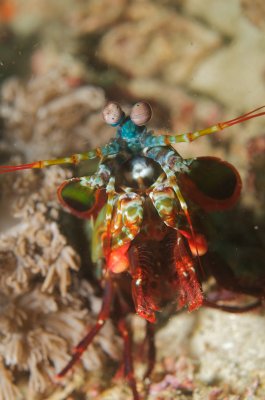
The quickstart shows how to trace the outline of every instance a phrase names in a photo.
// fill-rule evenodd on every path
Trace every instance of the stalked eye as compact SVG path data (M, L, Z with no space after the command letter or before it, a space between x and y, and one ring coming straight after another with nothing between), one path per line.
M124 114L119 104L114 102L109 102L104 108L102 114L103 114L103 118L106 123L110 125L114 125L118 124Z
M132 108L130 116L131 120L135 123L134 124L139 126L144 125L151 119L152 115L152 111L151 107L148 103L144 102L137 102Z

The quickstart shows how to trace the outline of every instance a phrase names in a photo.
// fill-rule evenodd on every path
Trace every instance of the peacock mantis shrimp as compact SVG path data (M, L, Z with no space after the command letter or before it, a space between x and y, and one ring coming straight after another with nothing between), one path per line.
M171 145L183 142L188 143L205 136L254 118L265 115L264 106L235 118L195 132L171 135L156 135L145 126L151 118L152 112L150 105L145 102L138 102L132 107L130 115L126 116L118 103L110 102L104 107L103 116L106 123L116 128L116 137L104 146L79 154L52 160L43 160L15 166L0 166L0 174L28 169L37 169L60 164L77 164L84 160L100 159L96 172L90 176L76 177L63 182L58 189L58 197L63 206L78 218L93 218L92 257L95 261L104 260L102 275L102 286L104 290L102 306L95 325L75 348L71 360L57 376L63 377L80 358L109 317L113 318L124 342L124 357L121 369L133 392L134 400L140 399L134 376L130 335L126 320L127 313L135 312L147 321L148 357L148 365L145 377L149 376L153 368L155 360L155 350L153 340L153 324L156 320L156 313L168 302L176 302L178 310L186 306L190 312L204 305L222 309L226 311L241 312L257 307L260 303L260 293L255 293L257 300L250 304L239 307L231 307L212 302L204 296L201 284L203 278L200 258L208 252L207 238L193 222L194 211L189 210L188 201L206 211L229 209L237 202L242 186L239 174L231 164L214 157L202 157L191 159L183 159ZM236 281L231 283L235 291L245 291Z

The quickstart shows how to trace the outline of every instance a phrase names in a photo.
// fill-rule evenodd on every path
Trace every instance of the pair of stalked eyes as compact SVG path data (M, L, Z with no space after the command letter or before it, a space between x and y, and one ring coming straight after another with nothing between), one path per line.
M151 119L152 115L152 111L151 107L148 103L144 102L138 102L133 106L130 114L130 118L134 123L134 124L139 126L144 125ZM124 114L119 104L115 102L109 102L103 110L103 119L107 124L114 125L118 124L122 121Z

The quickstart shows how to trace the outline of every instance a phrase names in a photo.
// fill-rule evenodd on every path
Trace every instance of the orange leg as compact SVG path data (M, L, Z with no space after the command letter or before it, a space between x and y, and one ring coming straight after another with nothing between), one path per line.
M189 311L192 311L200 307L203 303L203 296L201 286L197 276L194 259L192 257L186 247L187 246L180 234L177 232L176 236L173 238L172 243L173 258L177 279L177 285L176 289L178 293L177 292L178 304L179 308L187 306Z
M118 325L119 332L120 332L124 342L124 372L125 378L127 381L132 391L134 400L140 400L140 397L138 391L137 392L136 381L134 375L133 365L132 354L131 337L124 318L119 320Z
M155 290L152 286L154 279L153 275L152 262L153 261L152 256L146 247L147 246L136 245L132 245L129 251L130 267L130 271L132 278L132 294L135 306L136 312L139 315L143 318L152 323L156 321L155 311L159 310L156 300L156 295Z
M63 370L58 373L57 376L59 378L63 377L76 363L81 357L84 352L97 334L101 330L104 325L110 314L111 307L113 296L114 289L113 286L113 282L109 276L105 285L103 301L101 310L98 316L96 324L92 328L87 334L78 344L75 348L71 359L67 365L63 369Z
M144 379L148 378L151 374L153 370L155 364L156 356L156 351L154 339L154 325L150 323L147 320L146 331L146 335L145 340L147 341L148 347L148 364L147 369L144 376Z

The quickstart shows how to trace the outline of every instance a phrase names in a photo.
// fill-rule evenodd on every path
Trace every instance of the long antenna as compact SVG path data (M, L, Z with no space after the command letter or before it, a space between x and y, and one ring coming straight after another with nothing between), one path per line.
M41 160L26 164L16 165L17 166L10 165L4 166L0 166L0 174L21 170L32 169L39 169L54 165L71 164L75 165L82 161L89 160L97 158L101 158L108 155L116 155L119 151L119 144L112 142L104 146L96 148L87 152L78 154L74 154L68 157L61 158L48 160Z

